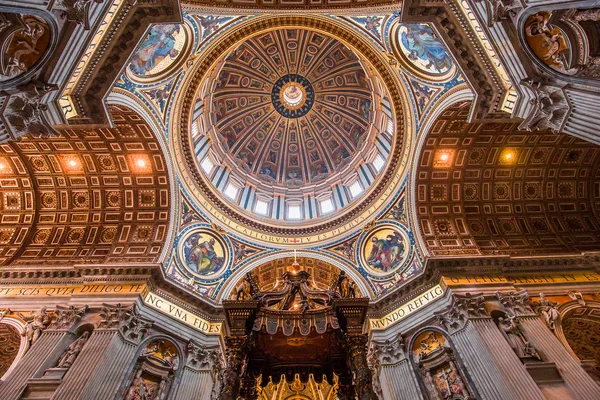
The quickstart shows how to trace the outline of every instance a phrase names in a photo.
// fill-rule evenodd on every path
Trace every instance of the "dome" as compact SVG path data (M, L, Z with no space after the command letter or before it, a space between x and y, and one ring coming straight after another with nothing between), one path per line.
M199 167L227 202L258 218L296 221L324 218L356 202L365 195L382 170L391 151L393 131L391 111L379 105L389 102L382 86L359 57L339 40L311 30L290 28L270 31L245 40L225 57L211 81L212 91L192 130L199 136L206 135L211 149L197 154Z

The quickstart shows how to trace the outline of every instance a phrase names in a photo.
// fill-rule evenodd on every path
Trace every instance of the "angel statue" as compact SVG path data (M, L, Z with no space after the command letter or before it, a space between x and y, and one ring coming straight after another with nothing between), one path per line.
M18 314L26 323L21 334L21 335L25 337L31 347L35 343L43 331L51 324L52 320L52 315L47 311L46 307L42 307L41 312L32 312L28 317L19 312Z

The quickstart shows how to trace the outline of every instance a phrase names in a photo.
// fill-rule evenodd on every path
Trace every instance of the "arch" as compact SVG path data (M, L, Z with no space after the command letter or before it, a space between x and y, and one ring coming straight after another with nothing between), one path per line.
M417 376L417 380L422 392L430 398L438 398L442 393L447 393L449 399L453 395L470 395L479 399L477 391L462 361L453 344L450 336L444 330L431 326L422 328L413 333L406 349L410 353L409 358Z
M561 305L559 312L559 317L556 324L556 336L563 344L576 360L581 361L596 360L595 372L600 377L600 303L592 301L586 301L585 306L573 301Z
M162 129L159 121L148 112L148 108L143 104L139 98L131 96L131 94L115 87L109 94L106 101L110 105L116 105L128 108L137 113L148 125L154 134L161 148L166 164L169 181L169 185L170 221L178 221L177 216L179 213L181 201L181 197L173 195L178 192L176 174L176 169L167 139L166 135L162 134ZM162 262L169 257L172 251L173 243L173 239L176 234L179 227L174 223L169 223L167 233L162 251L156 262Z
M33 8L24 7L6 6L0 6L0 13L4 13L22 15L31 15L42 19L47 25L50 30L50 36L48 44L44 52L36 62L25 72L17 75L3 82L0 82L0 90L8 89L27 82L33 78L48 61L53 55L58 44L59 28L56 20L54 16L44 10Z
M316 259L326 262L346 272L351 279L355 282L359 290L363 295L373 299L374 294L367 281L363 276L358 273L351 263L345 261L338 256L335 256L324 251L298 250L296 256ZM287 250L283 250L270 253L266 255L260 255L237 269L226 281L216 300L219 304L223 300L229 298L239 282L243 278L245 274L266 263L275 260L283 258L293 257L294 253Z
M159 334L145 338L138 346L136 354L126 375L126 379L122 383L118 395L124 397L144 386L148 392L155 394L160 391L164 394L159 398L165 398L176 390L183 368L184 352L179 343L165 335ZM177 354L172 354L174 350Z
M20 339L20 344L11 364L7 368L5 371L0 371L0 382L6 379L10 374L27 351L28 347L28 340L20 334L22 333L25 325L21 320L11 316L5 316L0 319L0 325L4 325L14 330L18 335ZM0 352L0 356L3 354ZM0 347L2 344L0 342Z
M157 262L166 241L170 218L170 183L165 156L156 137L140 115L123 106L111 106L110 110L115 121L115 128L77 129L61 128L57 137L47 138L28 137L23 140L6 144L0 148L0 174L12 178L2 180L0 188L9 207L4 208L3 225L0 229L0 251L4 264L18 265L86 262L113 263L131 260L138 262Z
M426 141L427 135L440 115L449 108L455 105L465 102L471 102L475 99L475 95L472 90L467 86L458 86L447 92L438 104L426 118L422 123L419 130L421 134L412 153L412 158L413 162L411 168L409 199L408 203L410 208L409 213L411 224L415 229L415 238L421 251L423 251L424 255L428 255L427 247L418 227L417 208L416 201L410 201L417 198L416 188L418 164L418 156L421 152Z
M559 3L529 7L523 13L519 15L516 27L520 44L535 66L545 73L565 82L595 86L600 86L600 79L594 79L578 76L578 71L571 75L559 71L549 66L538 57L530 46L525 33L527 23L529 18L537 13L550 12L548 13L570 10L583 9L597 7L597 2L590 0L577 1L569 2L568 6L563 3ZM579 35L571 28L569 33L567 34L571 39ZM582 46L586 43L571 43L572 46L580 45ZM587 49L579 55L584 56L587 54ZM560 24L563 29L568 26L564 24ZM580 51L573 51L577 55Z
M415 165L415 205L418 228L430 255L445 256L509 255L518 256L555 253L576 253L597 249L600 243L600 224L597 201L600 196L597 180L600 173L600 147L566 135L554 135L547 133L531 133L519 131L516 123L467 123L470 104L454 104L435 120L425 138Z

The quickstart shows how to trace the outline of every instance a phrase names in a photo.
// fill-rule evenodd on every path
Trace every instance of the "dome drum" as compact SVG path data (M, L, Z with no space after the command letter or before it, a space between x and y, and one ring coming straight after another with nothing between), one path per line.
M206 177L229 203L242 212L249 212L252 218L274 219L291 222L328 217L332 212L346 207L365 195L376 181L393 146L394 126L387 96L377 78L357 55L339 41L312 31L297 29L281 29L254 37L243 42L221 61L203 86L214 88L199 99L206 106L192 125L193 141L202 150L196 153L197 162Z

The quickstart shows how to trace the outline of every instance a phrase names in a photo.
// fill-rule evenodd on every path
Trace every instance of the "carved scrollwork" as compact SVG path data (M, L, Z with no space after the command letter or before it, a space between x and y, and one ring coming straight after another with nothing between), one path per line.
M15 93L11 93L3 116L11 129L15 138L19 137L25 134L30 134L42 137L52 137L57 135L44 120L43 113L48 107L43 101L45 95L57 89L57 85L51 85L38 81L30 81L29 83L18 86Z
M529 297L525 289L516 292L512 291L507 293L495 292L496 297L507 311L509 315L517 316L526 315L530 315L534 314L534 313L530 305Z
M72 325L79 321L88 310L88 306L86 305L80 307L71 306L65 307L59 306L53 311L56 315L54 322L47 328L54 330L66 330L70 329Z
M132 308L127 310L125 317L119 326L119 331L124 339L134 344L138 344L142 341L149 329L153 326L153 322L140 317L135 308Z
M544 80L537 78L529 78L521 81L521 84L533 92L534 98L530 101L533 109L520 125L519 129L531 131L545 130L548 129L555 133L559 133L562 129L570 109L565 95L561 86L548 80Z
M121 321L127 317L128 307L122 306L120 303L116 305L104 304L103 305L100 312L101 321L98 328L103 329L116 329Z

